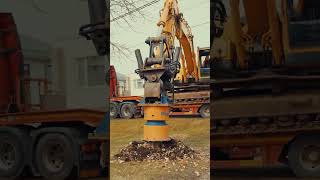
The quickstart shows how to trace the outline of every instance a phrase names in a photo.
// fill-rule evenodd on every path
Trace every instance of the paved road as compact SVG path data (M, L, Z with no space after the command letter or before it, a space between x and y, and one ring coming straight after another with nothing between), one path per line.
M300 179L295 177L293 173L287 168L275 168L271 169L252 169L232 170L216 170L214 174L215 175L211 175L211 179L218 180L269 180L301 180L301 177ZM305 178L307 179L302 179L305 180L315 180L317 179Z

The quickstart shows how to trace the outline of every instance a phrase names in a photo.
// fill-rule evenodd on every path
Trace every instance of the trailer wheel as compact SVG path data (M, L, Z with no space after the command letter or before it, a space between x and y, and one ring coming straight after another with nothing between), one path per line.
M210 116L210 105L208 104L206 104L202 106L199 111L202 118L209 118Z
M69 177L72 173L74 162L73 146L71 141L65 136L61 134L47 134L40 138L36 148L35 162L40 174L47 179L65 179Z
M135 105L136 107L135 103L129 102L125 102L127 103L123 103L121 106L121 108L120 112L121 118L128 119L133 118L135 114L136 109Z
M24 152L24 148L25 149L21 138L20 140L18 137L11 133L1 133L0 136L0 176L3 177L11 178L19 176L19 175L24 167L25 163L25 161L24 157L26 154L26 152Z
M119 113L118 110L118 103L113 102L111 103L110 104L110 118L113 119L117 118Z
M288 155L288 160L290 168L292 169L297 176L302 177L320 177L320 151L319 136L301 136L294 140L292 144L290 145Z

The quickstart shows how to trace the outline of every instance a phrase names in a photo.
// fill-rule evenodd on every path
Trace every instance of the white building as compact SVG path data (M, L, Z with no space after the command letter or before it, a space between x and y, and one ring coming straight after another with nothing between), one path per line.
M130 91L128 81L128 76L124 75L125 74L119 73L117 71L117 79L118 83L117 81L118 85L117 83L118 88L117 86L118 89L117 89L119 97L120 96L130 96Z
M51 56L53 68L53 86L58 95L62 93L65 97L65 103L67 108L96 107L105 107L107 104L107 97L109 97L109 89L105 82L105 78L107 58L98 56L95 49L89 40L87 41L83 39L78 39L80 40L67 41L57 44L53 47Z
M22 48L24 64L24 74L25 78L42 79L47 79L48 81L52 81L52 66L50 57L50 51L51 47L46 43L40 41L28 36L20 35L20 40ZM27 101L34 105L36 104L40 104L40 95L38 83L39 82L33 81L29 84L30 91L26 92L25 97Z
M134 73L133 73L129 75L128 74L128 78L130 93L131 96L143 96L144 94L144 89L143 84L144 86L144 80L141 79L138 74Z
M44 79L50 81L49 89L50 93L45 96L44 102L48 107L55 108L85 108L105 107L107 99L107 87L105 81L105 76L107 60L106 58L97 56L95 50L90 42L82 39L80 40L55 44L54 47L31 38L22 36L21 40L23 52L24 62L25 76L34 79ZM40 95L38 82L31 80L29 93L31 104L39 104L41 100Z
M30 78L46 79L52 82L50 94L42 99L39 96L39 92L36 83L30 84L30 100L34 105L41 101L45 102L49 107L62 108L101 108L106 109L109 95L109 88L105 82L105 76L107 60L105 57L98 57L92 42L78 36L78 30L80 26L89 23L89 17L87 1L77 0L56 0L54 1L0 1L0 12L7 12L12 13L16 23L22 46L25 65L25 74L28 74Z

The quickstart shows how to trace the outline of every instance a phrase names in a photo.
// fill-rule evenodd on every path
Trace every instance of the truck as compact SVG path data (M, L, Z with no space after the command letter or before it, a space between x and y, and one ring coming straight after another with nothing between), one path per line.
M54 94L49 94L48 87L49 82L45 79L35 79L24 75L23 56L18 33L14 18L11 13L0 13L0 124L0 175L1 179L11 179L26 175L40 176L46 179L65 179L69 178L76 179L79 177L100 177L108 175L108 161L109 141L107 135L107 110L81 109L60 109L47 106L50 99L54 98ZM30 100L30 83L37 84L39 91L40 104L33 104ZM92 35L96 31L90 31Z
M187 115L199 115L203 118L210 118L210 92L208 88L208 84L204 82L208 82L210 77L210 69L208 65L204 62L209 54L210 50L209 48L198 48L197 52L198 56L198 61L197 61L200 74L201 74L200 79L203 84L187 82L181 83L177 82L174 93L169 93L169 97L174 101L173 105L171 107L170 115L174 116ZM115 67L111 65L109 70L110 78L110 117L113 118L119 118L117 117L128 119L143 116L143 111L142 107L137 105L143 100L143 96L119 96L118 87L118 82Z
M214 0L212 5L212 43L210 56L212 60L211 75L211 110L213 114L211 118L211 158L213 169L244 168L261 168L283 166L288 166L298 177L320 177L320 156L319 139L320 135L319 120L319 95L320 66L319 59L320 51L319 44L320 40L319 36L320 2L313 0L263 0L259 1L249 0Z

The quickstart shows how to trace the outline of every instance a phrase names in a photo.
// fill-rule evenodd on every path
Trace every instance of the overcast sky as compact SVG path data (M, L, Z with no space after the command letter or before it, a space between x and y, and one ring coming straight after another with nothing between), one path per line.
M51 45L57 42L68 40L73 40L79 38L78 34L78 30L80 26L89 23L89 18L87 2L83 0L25 0L21 1L17 0L0 0L0 12L9 12L13 14L20 35L28 36L34 38Z
M163 0L160 0L160 2L154 4L142 10L147 14L146 19L142 18L136 19L136 22L132 22L134 31L131 28L121 27L115 23L111 23L111 41L123 44L130 48L130 55L126 58L119 58L119 56L111 54L111 61L110 63L114 65L116 69L116 71L125 74L129 74L134 73L134 70L137 69L137 64L136 59L134 54L134 50L138 48L140 49L144 60L148 53L148 45L144 43L145 39L150 36L157 36L158 28L156 24L159 19L159 12L163 6ZM194 42L195 50L197 46L202 47L210 47L210 0L180 0L179 3L180 12L183 13L184 17L188 23L191 27L194 38ZM124 24L120 19L119 23ZM148 2L152 0L146 0Z

